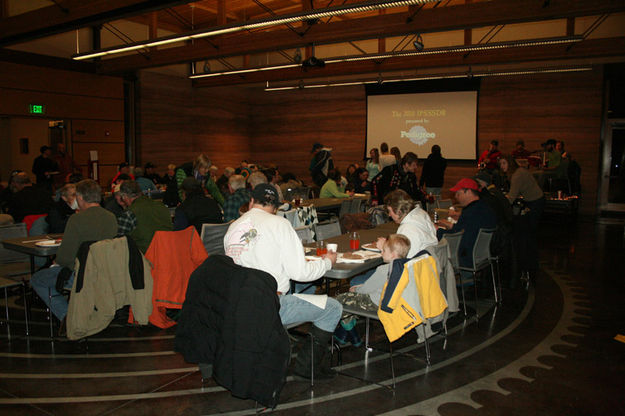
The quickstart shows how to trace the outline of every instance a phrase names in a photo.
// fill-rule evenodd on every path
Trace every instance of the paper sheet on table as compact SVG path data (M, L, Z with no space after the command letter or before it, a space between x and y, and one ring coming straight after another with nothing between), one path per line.
M328 295L322 295L300 294L293 294L293 296L297 297L310 303L324 310L327 302Z

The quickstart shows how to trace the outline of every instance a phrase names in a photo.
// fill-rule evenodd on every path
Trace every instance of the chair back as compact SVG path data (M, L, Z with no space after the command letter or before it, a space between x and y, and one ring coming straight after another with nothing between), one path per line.
M233 221L221 224L202 224L201 239L208 255L218 254L225 255L224 246L224 237L230 225Z
M304 226L296 228L295 229L295 230L299 238L302 242L303 243L309 243L313 241L313 232L310 226Z
M453 205L451 199L440 199L436 201L436 207L439 208L444 209L448 209Z
M0 226L0 241L8 239L21 238L27 237L27 228L25 223L18 223L16 224L12 224ZM6 249L0 243L0 264L8 263L27 262L29 261L29 256L12 250Z
M351 201L350 213L357 213L361 212L361 205L363 200L360 198L353 198Z
M459 267L459 250L460 242L464 233L464 230L458 231L460 232L449 234L445 234L442 240L446 240L448 244L449 256L450 260L455 271L457 272Z
M480 266L489 263L490 253L490 246L491 242L495 229L487 229L481 228L478 233L473 249L473 264L476 269Z
M342 200L340 209L339 214L339 218L343 217L346 213L347 214L351 213L352 202L351 200L346 198Z
M334 222L322 223L313 224L313 228L315 235L316 241L323 240L341 235L340 223L337 221Z

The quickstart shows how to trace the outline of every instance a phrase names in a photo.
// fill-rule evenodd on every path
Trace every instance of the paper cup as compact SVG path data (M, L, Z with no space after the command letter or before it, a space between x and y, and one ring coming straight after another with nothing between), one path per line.
M336 243L329 243L328 242L327 247L328 252L337 252L338 246Z

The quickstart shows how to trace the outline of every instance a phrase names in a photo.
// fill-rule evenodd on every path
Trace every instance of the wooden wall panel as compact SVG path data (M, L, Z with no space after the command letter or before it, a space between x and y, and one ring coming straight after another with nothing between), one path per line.
M563 140L567 151L582 167L582 187L581 212L588 214L597 213L597 190L599 178L602 108L602 70L595 71L563 74L548 74L518 77L497 77L487 78L482 81L479 102L479 149L484 150L492 139L499 139L501 151L508 154L513 150L517 140L524 140L527 148L531 150L539 150L541 144L548 139Z
M124 143L124 123L121 121L95 120L73 119L71 125L73 141L88 142L111 142Z
M149 161L156 164L158 173L165 173L167 164L173 163L177 165L195 159L200 153L204 153L221 169L226 166L237 166L242 159L250 158L249 121L249 108L244 90L235 88L193 89L189 80L180 79L147 72L143 72L140 81L139 139L137 164L142 165Z
M310 180L308 168L311 156L310 152L313 144L319 142L334 149L333 154L335 165L344 171L350 163L361 163L365 152L366 118L366 98L363 87L339 87L310 90L302 90L278 92L260 92L253 96L253 104L250 133L253 161L264 164L275 163L282 172L292 172L298 177L306 181Z

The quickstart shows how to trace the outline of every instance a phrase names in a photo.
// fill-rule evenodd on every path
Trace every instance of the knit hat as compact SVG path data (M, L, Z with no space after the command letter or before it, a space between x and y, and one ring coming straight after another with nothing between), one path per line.
M479 187L475 180L468 178L463 178L457 182L455 186L450 189L450 191L455 192L462 189L472 189L478 191Z

